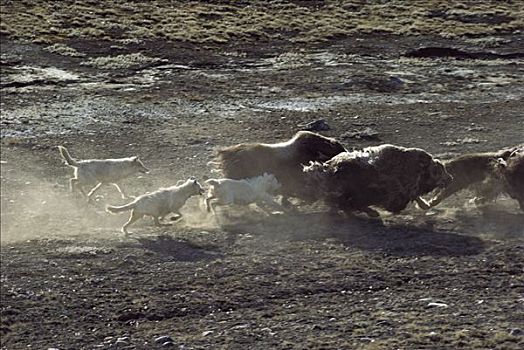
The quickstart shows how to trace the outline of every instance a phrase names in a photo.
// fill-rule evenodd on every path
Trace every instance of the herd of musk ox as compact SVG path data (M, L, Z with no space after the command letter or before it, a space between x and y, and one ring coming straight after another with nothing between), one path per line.
M378 212L370 207L378 207L393 213L399 213L413 200L422 209L428 209L436 205L445 198L467 187L476 192L475 203L494 201L502 192L517 200L524 212L524 144L493 152L466 154L446 162L441 162L424 150L417 148L408 148L387 144L351 151L346 150L338 141L312 132L300 131L288 141L274 144L254 143L244 143L221 149L212 164L227 178L240 179L253 177L265 173L273 173L282 185L279 191L285 204L290 196L306 202L323 201L332 209L347 212L363 212L371 216L378 216ZM429 203L421 197L437 189L438 193Z

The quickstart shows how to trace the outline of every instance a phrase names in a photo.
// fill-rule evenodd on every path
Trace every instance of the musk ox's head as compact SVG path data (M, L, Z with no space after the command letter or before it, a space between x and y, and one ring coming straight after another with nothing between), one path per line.
M190 193L194 195L200 195L204 194L205 190L202 186L198 181L196 177L192 176L185 181L185 182L180 185L179 184L181 183L180 179L177 183L177 186L184 186L190 188Z
M138 156L134 156L130 158L132 167L135 171L147 174L150 170L147 168L145 166L139 158Z
M308 155L308 161L316 161L325 162L338 154L346 151L346 149L335 139L323 136L319 134L307 131L300 131L293 137L292 141L300 152Z
M429 176L431 180L435 183L437 187L443 188L448 186L452 182L453 178L446 170L444 165L441 161L437 160L433 160L433 162L429 165L428 170Z
M435 159L428 153L424 151L421 151L419 156L421 169L421 177L419 183L419 195L425 194L430 192L436 188L443 188L449 186L453 180L453 177L447 172L445 167L443 163L439 160Z

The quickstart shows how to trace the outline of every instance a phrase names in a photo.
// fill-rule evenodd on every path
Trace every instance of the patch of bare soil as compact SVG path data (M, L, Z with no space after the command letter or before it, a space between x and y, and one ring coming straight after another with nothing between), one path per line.
M268 11L277 17L264 17L261 2L175 2L164 17L185 22L180 29L161 19L161 2L153 4L148 19L139 2L121 2L106 9L93 9L91 2L34 2L2 0L0 108L1 112L1 303L0 345L2 349L50 348L67 349L102 348L152 349L170 346L181 349L456 349L519 349L524 347L524 215L514 200L504 197L486 207L477 208L468 203L472 194L465 190L426 213L411 206L397 216L382 212L380 219L330 214L322 204L299 206L296 213L266 215L251 208L220 208L221 225L205 211L201 198L192 198L182 210L182 220L165 219L169 226L155 227L149 218L131 225L129 238L118 232L129 214L109 215L104 205L126 203L113 186L102 187L92 204L68 190L73 170L62 163L56 145L65 145L75 158L114 158L138 154L152 173L132 176L120 184L132 197L192 176L212 176L207 164L217 147L250 141L273 142L286 139L309 122L324 118L330 129L321 133L338 139L351 149L384 143L421 147L443 159L467 152L489 151L524 142L522 40L520 12L511 5L439 6L431 11L423 5L414 5L413 23L402 23L405 6L365 5L350 2L338 9L332 2L275 1ZM345 28L347 15L360 20ZM295 9L297 23L287 22ZM205 27L208 21L217 21L217 27ZM259 21L247 31L251 18ZM297 28L298 32L286 31L287 25ZM40 24L27 30L30 21Z

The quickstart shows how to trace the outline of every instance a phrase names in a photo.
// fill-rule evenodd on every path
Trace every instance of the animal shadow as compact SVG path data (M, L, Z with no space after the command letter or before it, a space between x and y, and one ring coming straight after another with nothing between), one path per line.
M324 241L328 239L334 239L345 246L370 251L377 251L400 256L418 256L422 255L437 256L461 256L478 254L485 249L485 242L479 238L442 230L437 230L430 226L425 227L413 226L406 224L384 224L382 220L360 216L345 217L321 212L314 213L303 213L266 218L256 224L228 226L226 229L237 234L243 231L262 236L268 239L277 240L299 241L312 240Z
M168 235L160 235L156 237L137 238L138 243L144 248L160 255L172 257L173 259L178 261L193 262L203 260L212 260L220 258L224 255L220 252L216 251L217 247L213 246L205 246L196 244L189 241L174 239Z

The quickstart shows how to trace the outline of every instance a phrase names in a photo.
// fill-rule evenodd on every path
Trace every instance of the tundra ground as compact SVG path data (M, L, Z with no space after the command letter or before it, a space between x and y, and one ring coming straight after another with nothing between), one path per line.
M384 213L380 219L331 215L321 204L298 208L297 213L267 216L251 209L221 209L226 224L218 226L196 197L182 210L184 218L171 226L155 227L150 219L131 225L129 238L118 232L127 215L110 215L104 211L105 204L124 204L115 187L103 187L92 205L67 189L72 170L63 164L55 146L64 144L75 158L110 158L139 155L152 173L129 178L122 183L123 190L135 196L192 176L212 175L206 164L216 148L246 141L274 142L287 139L309 122L324 118L331 128L322 134L338 138L348 149L386 143L423 148L443 159L467 152L488 151L524 142L524 80L521 13L508 4L428 11L418 4L411 17L393 13L404 7L366 7L355 2L338 10L321 2L277 1L272 16L264 16L260 2L223 2L211 11L211 5L181 2L169 10L136 11L141 4L116 2L103 13L88 1L80 8L41 1L31 8L23 1L2 1L1 98L1 349L51 348L66 349L108 348L151 349L163 346L154 339L167 335L178 349L518 349L524 347L524 216L515 201L504 197L484 208L471 207L467 191L450 198L428 213L412 206L397 216ZM338 22L348 10L379 15L371 22L358 21L348 28ZM221 21L220 26L192 32L197 25L191 18ZM188 28L179 31L158 19L163 15L183 21ZM132 11L129 21L107 26L108 21L122 11ZM323 23L331 32L309 25L308 17ZM48 12L54 6L50 22L36 20ZM292 17L298 31L284 30ZM165 38L161 30L147 22L164 24ZM397 24L413 18L411 25Z

